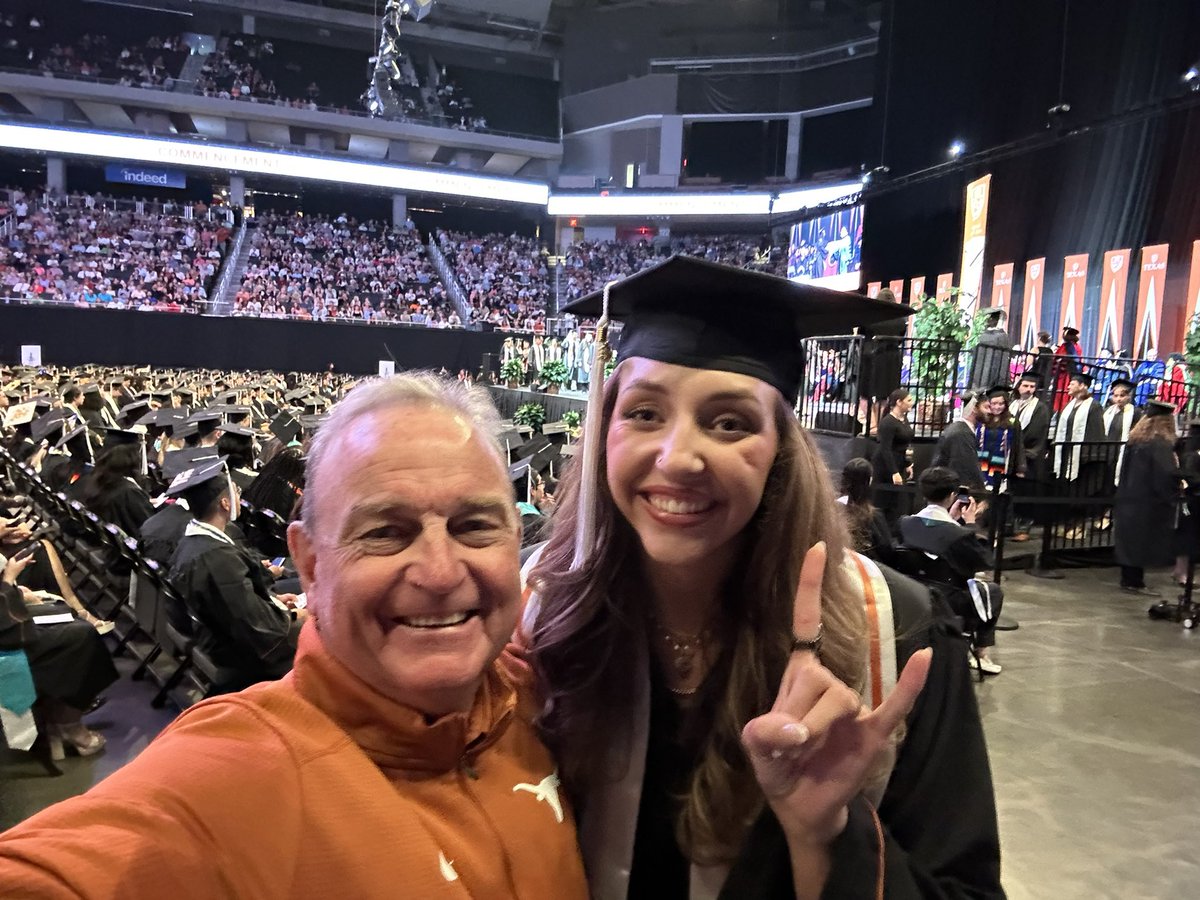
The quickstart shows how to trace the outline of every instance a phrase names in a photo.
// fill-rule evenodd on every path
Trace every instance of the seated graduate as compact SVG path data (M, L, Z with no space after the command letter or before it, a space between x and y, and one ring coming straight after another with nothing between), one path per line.
M143 434L117 429L109 429L107 442L97 461L95 468L84 478L79 497L82 503L102 520L117 526L128 535L137 536L143 524L154 512L149 495L136 479L146 473L146 455Z
M0 652L6 653L0 685L0 702L17 720L4 728L10 746L28 750L36 736L29 707L36 700L42 704L52 757L61 761L67 747L83 757L103 751L106 739L83 724L82 718L103 690L116 681L119 675L96 627L80 619L54 624L33 624L32 616L63 613L66 608L17 584L20 577L47 550L43 545L26 555L0 556L3 574L0 584ZM0 890L0 896L22 896L21 884ZM21 689L21 675L26 672L33 697ZM24 701L14 700L13 689Z
M840 485L841 495L837 499L843 507L851 541L855 550L879 562L889 565L894 563L895 543L883 512L872 504L872 487L874 468L872 462L861 456L848 461L843 469Z
M918 486L927 503L926 507L915 515L900 518L899 525L902 544L934 558L925 568L955 613L974 626L975 652L969 658L969 663L990 675L1000 674L1001 666L990 659L990 648L995 645L995 629L1002 605L1003 591L998 584L976 580L975 573L993 568L994 558L990 549L974 529L977 507L975 499L961 492L957 473L946 467L929 467L918 478Z
M504 463L491 437L497 416L486 393L424 375L403 375L361 386L336 407L312 445L304 521L291 525L290 546L300 569L314 619L304 625L294 669L286 678L206 701L187 710L137 758L82 796L57 804L0 836L0 896L37 900L65 898L246 898L273 900L467 897L580 900L588 896L570 806L560 792L554 761L534 733L529 700L498 662L520 610L517 517Z
M258 559L244 550L225 532L241 505L238 490L229 478L225 459L201 463L177 476L166 493L184 498L192 515L170 563L169 579L202 627L198 644L219 666L230 671L230 682L217 686L221 690L235 690L256 682L280 678L291 669L299 631L308 612L293 608L296 596L271 594L271 578Z

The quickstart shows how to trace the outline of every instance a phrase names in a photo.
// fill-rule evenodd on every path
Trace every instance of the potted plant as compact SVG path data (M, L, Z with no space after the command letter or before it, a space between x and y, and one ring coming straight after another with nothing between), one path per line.
M564 362L560 360L552 360L545 363L539 373L539 380L548 394L557 394L561 388L569 380L569 372Z
M957 380L959 353L970 332L971 315L959 306L959 289L953 288L944 300L922 295L914 304L917 310L914 316L913 333L915 340L912 355L912 376L915 398L922 409L917 422L929 424L937 432L948 419L949 407Z
M518 388L524 376L524 363L518 358L511 358L502 363L500 374L502 379L509 388Z
M535 402L527 402L517 408L513 416L513 424L531 427L534 433L539 433L546 419L546 410L542 404Z
M562 421L569 426L571 438L578 439L581 430L582 422L582 413L578 410L568 410L563 414Z

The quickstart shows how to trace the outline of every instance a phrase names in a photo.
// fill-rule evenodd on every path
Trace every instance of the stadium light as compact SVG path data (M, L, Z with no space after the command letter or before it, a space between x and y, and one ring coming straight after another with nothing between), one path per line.
M118 161L132 161L195 169L220 170L354 185L399 191L425 193L545 206L550 192L544 183L348 160L304 154L283 153L218 144L128 136L80 130L0 123L0 147L12 149Z
M965 144L960 140L956 140L949 146L948 155L952 158L959 158L965 150Z

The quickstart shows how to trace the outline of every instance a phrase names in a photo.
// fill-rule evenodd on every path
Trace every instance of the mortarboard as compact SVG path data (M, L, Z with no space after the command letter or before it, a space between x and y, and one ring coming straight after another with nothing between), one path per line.
M190 468L194 468L203 462L215 461L219 458L213 447L191 447L166 453L163 458L162 472L165 478L173 479Z
M301 431L301 424L287 412L281 412L270 422L270 431L285 445L291 443Z
M1039 385L1041 384L1041 375L1035 371L1027 371L1022 373L1018 379L1018 383L1021 381L1031 381Z
M1124 377L1120 377L1113 380L1110 385L1110 389L1119 387L1123 387L1132 392L1135 388L1134 382Z
M192 414L186 421L187 424L196 426L198 432L202 437L211 434L221 426L223 417L219 411L211 410L206 410Z
M1079 337L1080 333L1078 329L1073 327L1067 326L1062 329L1062 334L1069 335L1075 338Z
M105 428L105 448L126 444L140 444L144 442L145 434L141 432L116 428Z
M100 385L92 381L82 388L84 395L94 394L100 392Z
M989 398L1000 396L1007 398L1009 396L1011 389L1006 385L995 385L988 389L985 396Z
M62 434L55 446L56 450L66 448L71 456L89 463L94 462L94 456L88 425L80 425Z
M117 418L118 424L130 425L137 423L139 419L149 412L149 402L142 400L128 404L120 409Z
M1150 400L1143 406L1144 414L1147 418L1173 415L1176 411L1175 407L1171 404L1160 400Z
M1092 375L1083 371L1071 374L1068 380L1073 380L1078 381L1085 386L1091 387L1094 379Z
M617 360L639 357L695 368L732 372L755 377L775 387L791 403L795 403L805 373L800 341L815 335L848 333L851 328L905 317L913 312L909 307L684 256L675 256L665 261L567 305L563 310L577 315L602 316L624 322Z
M171 476L171 481L165 493L170 496L179 496L185 499L194 516L199 516L211 505L213 501L229 488L228 471L225 458L213 456L194 460L189 467L177 471Z
M35 415L37 404L31 401L23 404L11 406L8 411L5 420L8 425L15 426L31 424Z
M56 431L60 430L71 415L68 411L61 409L54 409L34 420L31 425L31 437L36 442L54 437Z

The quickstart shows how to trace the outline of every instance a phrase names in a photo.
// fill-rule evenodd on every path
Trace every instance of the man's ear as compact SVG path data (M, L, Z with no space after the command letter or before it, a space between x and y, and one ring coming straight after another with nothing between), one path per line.
M308 594L315 582L315 571L316 557L313 545L302 521L294 521L287 528L287 540L290 554L302 584L303 591Z

